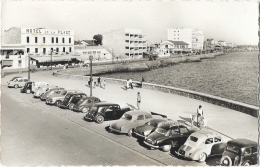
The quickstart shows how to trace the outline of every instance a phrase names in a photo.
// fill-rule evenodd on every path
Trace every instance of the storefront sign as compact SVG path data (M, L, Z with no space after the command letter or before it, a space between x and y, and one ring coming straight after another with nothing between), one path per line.
M50 35L74 35L73 31L67 30L53 30L49 29L33 28L22 28L21 31L22 33L29 34L35 34Z

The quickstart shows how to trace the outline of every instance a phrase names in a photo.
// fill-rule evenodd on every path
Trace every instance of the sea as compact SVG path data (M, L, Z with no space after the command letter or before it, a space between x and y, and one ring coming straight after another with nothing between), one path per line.
M208 94L233 100L256 106L258 106L258 74L259 70L258 51L252 52L238 52L228 53L224 55L216 57L212 59L205 59L200 62L183 63L166 67L155 69L149 71L141 72L116 73L106 74L99 75L102 77L122 79L127 79L131 78L135 81L141 81L141 77L144 77L145 81L146 82L186 89Z

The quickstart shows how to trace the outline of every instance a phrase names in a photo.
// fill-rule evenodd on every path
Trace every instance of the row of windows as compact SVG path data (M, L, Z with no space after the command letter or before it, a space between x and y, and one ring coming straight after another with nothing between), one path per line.
M54 43L55 41L55 37L51 37L51 43ZM34 42L37 43L38 43L38 37L34 37ZM30 43L30 38L31 37L27 36L27 43ZM44 39L42 40L44 44L45 42L46 44L46 37L41 37ZM63 36L61 40L62 40L62 43L65 43L65 39ZM60 38L56 37L56 43L59 43L59 39ZM69 43L71 43L72 42L70 37L69 39Z
M146 49L146 47L135 47L135 49ZM125 49L129 49L129 47L125 47Z
M91 52L93 51L89 51L87 52L83 52L83 54L92 54L101 53L101 51L95 51Z
M37 48L35 48L34 51L35 53L39 53L39 49ZM46 53L46 48L42 48L42 53L46 54L44 53ZM64 46L62 49L62 52L66 52L66 50ZM27 48L27 53L31 52L29 51L34 52L29 49L31 48ZM55 48L57 49L53 51L58 52L60 51L59 48ZM72 50L70 46L69 48L69 52L73 51ZM53 48L50 49L53 50Z
M130 44L135 43L146 43L146 41L133 41L135 42L130 42ZM125 40L126 43L129 43L129 40Z
M130 55L142 55L142 53L133 53L135 54L131 53ZM129 56L129 53L125 53L125 55Z

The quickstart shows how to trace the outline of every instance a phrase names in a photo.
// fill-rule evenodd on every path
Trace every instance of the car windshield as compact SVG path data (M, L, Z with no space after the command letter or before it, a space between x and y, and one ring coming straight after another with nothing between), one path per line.
M60 94L62 95L64 95L68 92L64 91L61 91Z
M124 114L121 119L130 120L132 119L132 116L128 114Z
M168 131L163 128L158 128L154 131L160 134L165 135L166 133Z
M155 121L153 120L151 121L150 121L145 124L150 125L154 127L155 127L159 124Z
M235 146L231 145L227 145L227 149L226 147L227 150L238 154L240 151L240 149Z

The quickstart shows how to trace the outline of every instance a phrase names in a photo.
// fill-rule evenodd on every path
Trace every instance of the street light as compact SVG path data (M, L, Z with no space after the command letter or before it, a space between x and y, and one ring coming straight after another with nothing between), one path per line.
M90 64L90 96L92 96L92 64L93 56L91 55L89 56Z
M54 51L55 53L55 50L51 49L51 71L52 69L52 55Z
M30 55L33 55L28 52L28 81L30 81Z

